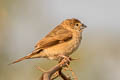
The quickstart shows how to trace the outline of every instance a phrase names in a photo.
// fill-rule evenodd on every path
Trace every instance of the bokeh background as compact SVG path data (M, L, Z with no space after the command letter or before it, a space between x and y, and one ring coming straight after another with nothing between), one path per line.
M46 59L38 59L26 60L17 64L12 65L8 66L9 63L17 59L26 55L31 52L34 48L34 46L38 40L39 40L44 36L57 25L63 21L64 19L71 18L75 18L79 19L85 24L89 27L86 28L83 33L83 37L81 45L77 51L71 56L75 58L80 58L80 59L71 63L71 66L78 77L79 80L120 80L120 21L120 4L119 6L120 1L118 0L0 0L0 80L38 80L41 74L41 71L37 70L35 66L39 66L45 69L48 69L56 64L56 61L50 61Z

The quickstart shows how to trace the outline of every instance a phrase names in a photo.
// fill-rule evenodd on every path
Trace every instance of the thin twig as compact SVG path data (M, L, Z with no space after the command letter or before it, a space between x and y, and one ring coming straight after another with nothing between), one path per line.
M42 68L37 66L36 67L37 69L43 72L45 72L47 71Z

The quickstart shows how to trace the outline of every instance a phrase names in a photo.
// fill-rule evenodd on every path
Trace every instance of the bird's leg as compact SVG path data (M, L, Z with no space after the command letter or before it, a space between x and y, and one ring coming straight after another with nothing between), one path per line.
M60 61L64 59L70 62L70 60L71 62L70 57L64 55L60 55L57 57L61 60Z

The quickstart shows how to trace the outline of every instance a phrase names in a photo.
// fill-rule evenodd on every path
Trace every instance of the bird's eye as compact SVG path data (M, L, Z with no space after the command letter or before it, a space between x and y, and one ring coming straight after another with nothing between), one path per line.
M78 22L77 24L76 22L75 26L79 26Z

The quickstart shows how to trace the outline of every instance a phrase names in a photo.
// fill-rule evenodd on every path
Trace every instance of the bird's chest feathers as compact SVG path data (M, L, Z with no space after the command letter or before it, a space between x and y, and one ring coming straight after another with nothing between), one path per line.
M73 47L73 51L77 49L79 46L82 38L82 34L80 33L74 33L73 35L73 39L71 41L71 46Z

